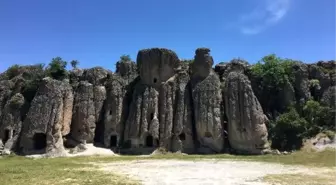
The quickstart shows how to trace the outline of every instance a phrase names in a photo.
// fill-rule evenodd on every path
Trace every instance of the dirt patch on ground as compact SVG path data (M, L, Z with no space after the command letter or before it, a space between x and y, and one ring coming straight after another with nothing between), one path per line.
M140 180L143 184L148 185L202 185L264 185L269 184L262 179L267 175L278 174L294 174L305 173L310 174L316 172L322 172L329 169L320 168L315 169L298 166L293 166L270 163L239 161L217 160L203 160L193 161L171 160L139 160L137 161L125 161L109 163L94 163L102 168L99 169L109 172L117 173L128 176L131 178Z

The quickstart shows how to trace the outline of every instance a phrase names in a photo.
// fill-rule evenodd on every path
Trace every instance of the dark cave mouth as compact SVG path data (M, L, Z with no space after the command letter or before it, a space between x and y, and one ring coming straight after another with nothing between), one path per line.
M10 138L10 130L6 129L4 133L3 143L5 144Z
M110 146L111 148L116 147L117 147L118 143L118 137L116 135L112 135L110 138Z
M46 148L47 145L46 140L46 134L42 133L35 133L33 137L34 149L37 150L41 150L45 148Z

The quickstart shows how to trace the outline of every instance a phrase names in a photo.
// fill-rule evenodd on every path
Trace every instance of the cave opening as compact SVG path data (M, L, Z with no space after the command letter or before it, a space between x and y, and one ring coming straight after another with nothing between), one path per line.
M154 113L151 113L150 116L150 120L153 120L154 116Z
M36 150L40 150L46 148L46 134L42 133L35 133L33 137L34 147Z
M179 139L182 141L184 141L186 138L185 133L183 132L179 135Z
M10 130L6 129L4 133L3 143L5 144L9 139L10 137Z
M118 139L116 135L112 135L110 139L110 147L112 148L113 147L117 147L117 145Z
M157 83L157 78L154 78L153 81L153 83Z
M146 142L145 143L146 147L153 147L153 143L154 145L153 140L154 140L153 136L149 135L146 137Z

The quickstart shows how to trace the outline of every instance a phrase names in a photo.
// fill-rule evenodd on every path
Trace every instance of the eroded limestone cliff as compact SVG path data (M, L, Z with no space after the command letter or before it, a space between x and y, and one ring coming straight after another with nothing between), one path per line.
M283 106L287 106L294 101L306 101L310 98L320 99L331 107L335 105L335 77L321 69L335 70L335 64L326 65L322 62L315 64L296 63L293 67L295 81L285 83L284 89L274 96L264 96L257 78L250 73L250 67L246 62L239 60L233 60L228 63L221 63L212 68L214 61L208 48L200 48L195 51L194 63L182 63L176 53L167 49L155 48L138 51L136 63L129 61L117 62L117 69L115 73L99 67L88 69L75 69L69 72L68 78L61 81L46 77L31 86L31 76L25 69L16 76L9 78L0 74L0 149L13 151L21 154L46 153L53 155L62 155L65 148L93 143L101 147L110 148L115 151L129 153L149 153L160 147L172 152L199 153L222 153L229 150L242 153L261 154L270 147L268 141L268 123ZM320 81L320 86L313 86L309 83L312 78ZM34 75L41 73L34 71Z

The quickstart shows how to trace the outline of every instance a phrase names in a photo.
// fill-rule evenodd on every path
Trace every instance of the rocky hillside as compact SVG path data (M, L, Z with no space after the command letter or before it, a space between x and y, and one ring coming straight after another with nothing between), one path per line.
M47 153L60 156L66 148L73 148L90 143L124 153L149 153L159 147L173 152L198 153L221 153L229 151L238 153L261 154L272 148L290 150L300 148L303 139L318 133L334 129L335 113L335 61L306 64L296 61L280 59L272 55L263 58L261 62L251 66L245 61L235 59L228 63L220 63L213 68L214 61L208 48L200 48L196 50L194 59L187 62L180 60L175 52L167 49L154 48L139 51L135 62L124 60L118 62L115 73L100 67L88 69L74 69L70 71L64 71L65 66L55 63L46 68L42 65L24 66L13 66L0 75L0 149L6 151L13 151L19 154Z

